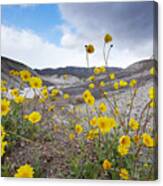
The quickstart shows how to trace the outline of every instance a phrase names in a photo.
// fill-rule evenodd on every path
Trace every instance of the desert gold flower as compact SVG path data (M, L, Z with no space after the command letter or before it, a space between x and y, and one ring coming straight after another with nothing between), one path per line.
M1 92L7 92L8 91L7 87L3 86L1 86Z
M19 89L15 88L11 90L11 95L14 97L19 96Z
M119 175L122 179L127 180L129 179L129 175L127 170L125 168L121 168L120 171Z
M126 87L128 84L126 81L122 80L121 79L119 83L120 87Z
M90 81L94 81L95 80L95 76L91 76L87 79Z
M99 116L97 120L98 126L100 130L103 135L110 132L111 128L115 127L116 125L116 120L115 122L114 118L110 118L106 116L101 116L100 118Z
M83 99L85 100L90 96L92 95L90 91L89 90L85 90L82 95Z
M150 70L150 75L153 76L155 75L155 68L153 66Z
M86 44L86 49L87 53L91 54L92 53L95 51L94 46L92 44L88 44L87 46Z
M1 86L6 86L7 85L7 81L5 80L1 80Z
M51 96L55 97L56 96L59 94L59 90L57 89L52 89L51 94Z
M94 83L90 83L89 86L90 89L94 89L95 86Z
M18 168L16 174L14 176L18 178L32 178L34 174L34 170L33 169L29 164L26 164Z
M52 105L48 107L48 112L54 111L55 105Z
M9 113L10 109L10 101L6 99L2 99L1 102L1 115L4 116L5 116Z
M106 43L108 43L112 41L112 36L111 35L107 33L104 37L105 44Z
M129 136L125 135L127 136L124 135L122 136L121 136L119 141L120 145L124 146L125 147L129 148L130 146L131 141Z
M20 104L24 102L24 96L19 96L21 95L17 96L14 98L14 101L18 104Z
M70 133L69 135L69 139L72 140L75 138L75 134L74 133Z
M118 148L117 149L120 155L123 156L127 155L129 150L129 148L122 145L118 145Z
M117 82L116 81L113 85L114 89L117 90L119 89L119 83Z
M19 76L19 72L16 70L10 70L9 73L10 75L15 76Z
M105 90L103 94L105 95L103 96L105 96L109 95L108 94L107 90L106 92Z
M104 170L107 170L111 169L112 165L112 164L109 160L105 159L102 165Z
M101 71L99 67L95 67L97 68L94 68L94 74L98 75L99 73L100 75Z
M120 111L119 113L119 108L116 106L114 109L114 113L116 116L119 115Z
M134 118L130 118L129 125L129 127L133 130L138 130L139 126L139 124Z
M29 81L31 88L41 88L42 86L42 80L38 77L31 77Z
M152 108L156 107L156 103L153 99L150 103L150 107Z
M85 99L85 101L89 106L93 106L95 102L95 100L94 96L90 95Z
M31 74L30 72L26 70L22 70L21 72L20 70L20 76L22 80L22 81L26 82L30 80Z
M1 158L5 153L5 148L7 144L7 141L3 141L1 138L1 150L0 148L1 152Z
M94 140L98 135L98 129L92 129L90 130L89 130L86 136L87 140Z
M101 104L100 102L99 109L101 112L106 112L107 111L107 107L105 103L103 101Z
M100 73L105 73L106 72L106 68L104 66L100 66L102 67L99 67L100 71Z
M43 88L41 92L41 94L46 100L48 97L48 89L47 88Z
M97 117L95 116L90 120L89 124L90 122L90 125L94 127L97 126Z
M132 79L129 84L130 87L135 87L137 83L137 80L133 79Z
M80 124L76 124L75 129L76 133L79 135L83 132L83 128Z
M5 138L6 134L4 127L0 124L0 131L1 139L3 140Z
M69 99L70 97L71 96L67 93L64 93L63 98L65 99Z
M23 117L23 119L28 120L29 115L25 114Z
M133 141L136 143L134 144L138 144L140 140L140 136L139 135L135 135L133 138Z
M109 76L110 79L113 80L115 79L115 73L110 73Z
M155 92L155 88L154 87L150 87L148 93L149 97L151 100L155 99L156 93Z
M105 87L105 82L103 81L101 81L100 84L101 87Z
M154 147L154 140L153 139L149 134L145 133L142 135L143 140L143 144L147 147Z
M30 121L34 124L39 122L40 121L42 117L40 113L35 111L33 111L30 115L29 113L28 120Z

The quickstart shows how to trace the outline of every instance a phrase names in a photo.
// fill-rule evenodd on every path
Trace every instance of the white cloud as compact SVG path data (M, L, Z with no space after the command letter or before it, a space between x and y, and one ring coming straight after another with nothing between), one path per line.
M65 21L64 24L57 26L58 31L62 31L62 36L60 40L60 46L55 45L55 43L50 43L42 39L41 37L29 30L18 30L17 28L9 27L2 25L1 43L2 49L2 55L17 59L34 68L60 67L69 66L86 66L84 45L92 42L95 46L95 53L90 56L90 66L95 66L104 65L102 53L103 41L103 37L106 32L112 33L114 45L110 55L109 62L109 66L125 67L138 60L151 57L153 52L153 43L151 27L153 26L150 18L151 16L151 6L147 7L147 14L143 6L135 6L135 4L128 8L128 3L122 10L120 3L117 7L112 4L95 4L60 4L59 6L63 20Z
M44 40L35 34L28 30L20 30L2 25L1 43L2 55L5 56L13 58L21 61L30 66L34 68L41 68L54 67L75 66L84 66L85 64L84 53L80 52L80 54L78 50L72 50L61 47L58 47L54 44L48 42Z

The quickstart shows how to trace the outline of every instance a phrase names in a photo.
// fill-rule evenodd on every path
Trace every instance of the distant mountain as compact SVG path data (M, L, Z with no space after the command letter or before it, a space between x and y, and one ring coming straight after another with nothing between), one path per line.
M20 81L18 77L11 76L10 73L9 75L10 70L18 70L16 71L25 70L23 69L30 71L33 76L41 76L38 73L28 66L24 64L21 62L15 61L17 60L10 59L6 57L1 56L1 78L2 80L6 80L8 81L10 85L9 85L10 87L14 86L15 87L19 86ZM54 84L47 82L49 81L45 81L43 82L47 85L52 85Z
M94 67L87 69L89 68L83 67L74 67L68 66L70 67L58 68L55 69L51 68L47 68L42 70L36 69L35 70L39 75L46 76L50 76L55 74L56 75L60 76L66 74L78 77L79 78L87 78L91 75L93 74ZM109 72L118 72L118 71L122 70L122 68L112 67L108 67L107 70Z
M56 86L60 88L62 88L63 91L68 92L72 94L77 95L81 92L86 88L88 87L88 81L84 81L84 79L88 78L89 76L93 74L93 68L75 67L71 67L59 68L55 69L49 68L40 70L38 69L33 69L22 63L5 57L1 57L1 72L2 79L9 80L10 87L14 86L18 86L20 80L16 77L12 77L9 75L9 71L13 69L20 71L20 70L24 69L28 70L33 74L31 75L40 76L43 80L45 85L50 86ZM143 60L135 63L131 65L124 69L120 68L110 67L107 68L107 74L103 74L98 76L96 82L104 81L108 83L107 90L112 90L113 88L112 84L114 81L109 82L108 77L108 73L113 71L116 75L116 81L119 81L121 79L125 80L128 82L132 79L137 79L139 85L141 86L150 80L152 81L156 80L157 76L157 73L154 80L149 74L149 69L154 66L157 70L157 61L150 59L146 59L148 60ZM63 78L66 73L70 77L66 80ZM96 94L96 88L94 91L95 91Z

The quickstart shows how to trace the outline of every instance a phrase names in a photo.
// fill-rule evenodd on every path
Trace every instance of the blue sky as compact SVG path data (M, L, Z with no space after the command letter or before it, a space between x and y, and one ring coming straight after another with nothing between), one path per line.
M109 58L109 66L122 67L126 67L133 63L143 59L150 58L153 54L153 43L154 25L154 8L155 4L152 0L147 2L119 2L97 3L71 3L53 4L3 5L2 8L2 30L1 41L2 55L21 61L31 67L36 68L75 66L86 66L84 45L90 43L95 46L95 52L90 57L90 66L99 66L104 65L102 53L103 42L103 38L106 33L112 34L113 39L112 43L114 45Z
M49 41L50 42L54 42L59 45L61 36L62 33L57 28L57 26L63 23L59 9L57 5L55 4L47 4L43 5L15 5L3 5L2 8L2 24L15 27L19 29L28 29L36 33L41 37Z

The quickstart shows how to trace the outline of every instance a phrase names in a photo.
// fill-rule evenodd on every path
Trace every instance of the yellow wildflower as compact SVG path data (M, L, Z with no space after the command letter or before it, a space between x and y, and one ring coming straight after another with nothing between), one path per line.
M111 169L112 165L112 163L106 159L105 161L104 159L103 165L102 165L104 170L108 170Z
M94 74L96 74L97 75L101 73L99 72L101 72L99 67L95 67L97 68L94 68Z
M121 143L119 144L125 147L129 148L130 146L131 141L129 136L127 136L123 135L122 137L121 135L119 142Z
M99 67L101 73L105 73L106 72L106 68L104 66L100 66L102 67Z
M119 83L117 82L116 81L113 85L114 89L117 90L119 89Z
M83 99L86 100L90 95L91 97L91 92L89 90L85 90L82 95Z
M117 107L114 108L114 113L115 115L119 115L119 108Z
M90 120L89 124L90 122L90 125L94 127L97 126L97 117L95 116Z
M101 87L105 87L105 82L103 81L101 81L100 84Z
M42 80L38 77L31 77L29 81L31 88L41 88L42 86Z
M19 89L15 88L11 90L11 95L14 97L19 96Z
M156 96L155 89L154 87L150 87L148 93L149 97L151 100L155 99L155 94Z
M95 85L92 83L90 83L89 86L90 89L94 89Z
M21 95L17 96L14 98L14 101L18 104L20 104L24 102L24 96L19 96Z
M7 92L8 91L7 87L3 86L1 86L1 92Z
M153 76L155 75L155 68L153 66L150 70L150 75Z
M139 123L133 118L131 118L129 122L129 127L133 130L138 130L139 126Z
M143 140L143 144L147 147L154 147L154 140L153 139L149 134L145 133L142 135Z
M1 102L1 114L2 116L6 116L10 110L10 101L6 99L2 99Z
M111 35L107 33L104 37L105 44L106 43L108 43L112 41L112 36Z
M97 119L98 126L102 134L109 133L111 129L112 128L116 126L116 120L115 122L114 118L110 118L106 116L102 116Z
M55 105L52 105L48 107L48 112L54 111Z
M128 84L126 81L122 80L121 79L119 83L120 87L126 87Z
M115 79L115 73L110 73L109 76L110 79L113 80Z
M2 140L5 138L6 134L4 127L0 124L0 135Z
M87 46L86 44L86 49L87 53L91 54L92 53L95 51L94 46L92 44L88 44Z
M119 175L122 179L127 180L129 179L128 171L124 168L121 168L120 171Z
M55 96L54 97L58 95L59 94L59 90L57 89L52 89L51 94L51 96Z
M23 117L23 119L28 120L29 115L25 114Z
M15 76L19 76L19 72L16 70L10 70L9 73L10 75Z
M101 104L100 102L99 109L101 112L106 112L107 111L107 107L105 103L103 101Z
M41 95L46 99L48 98L48 90L49 89L45 88L41 91Z
M18 168L16 174L14 176L18 178L32 178L34 174L34 170L33 169L29 164L26 164Z
M30 115L29 113L28 120L30 121L34 124L40 121L42 117L40 113L35 111L33 111Z
M95 100L94 96L90 95L89 97L85 99L85 101L88 105L93 106L95 102Z
M137 80L133 79L132 79L129 84L130 87L135 87L137 83Z
M87 79L89 79L89 81L94 81L95 80L95 76L91 76Z
M63 96L64 99L69 99L70 97L71 96L67 93L66 92Z
M21 72L20 70L20 76L22 80L22 81L26 82L30 80L31 74L30 72L26 70L22 70Z
M118 145L118 149L117 149L120 155L123 156L127 155L128 154L129 148L122 145Z
M98 135L98 129L92 129L88 131L87 136L86 135L87 140L91 140L95 139Z
M133 141L136 143L134 144L138 144L140 140L140 136L139 135L135 135L133 138Z
M83 128L80 124L76 124L75 129L75 130L78 135L82 133L83 132Z
M74 133L70 133L69 135L69 139L72 140L75 138L75 134Z
M151 101L149 106L152 108L156 107L156 102L153 100Z
M3 141L1 138L1 158L5 153L5 148L7 144L7 141Z

